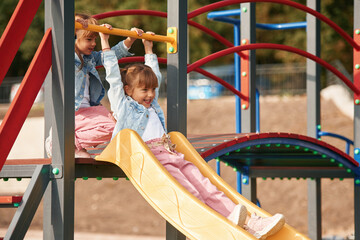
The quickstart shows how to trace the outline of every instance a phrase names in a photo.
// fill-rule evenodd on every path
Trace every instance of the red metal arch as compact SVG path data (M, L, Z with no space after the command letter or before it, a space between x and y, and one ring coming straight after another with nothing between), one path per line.
M225 81L219 77L215 75L214 75L209 72L205 70L200 68L197 68L193 70L204 75L212 79L220 84L232 92L240 98L244 100L248 100L248 97L244 95L236 89L230 84ZM123 58L118 61L120 63L127 63L140 62L144 62L144 57L126 57L128 58ZM166 64L167 64L167 59L165 58L158 58L159 63ZM99 66L96 68L100 68L104 66Z
M292 1L286 0L226 0L214 3L197 9L187 14L189 19L193 18L205 12L213 10L218 8L227 6L235 4L253 2L266 2L277 3L287 5L299 9L312 15L316 17L322 21L326 23L342 36L354 49L360 50L360 46L354 41L352 37L336 24L328 18L316 11L308 7L298 3Z
M201 156L205 159L210 157L214 157L213 154L227 148L230 148L235 145L240 143L261 140L278 138L287 139L292 139L310 143L318 146L322 148L327 149L337 154L343 158L352 165L358 167L359 163L350 156L337 148L323 141L308 136L297 134L291 133L273 132L268 133L252 133L230 134L219 134L190 137L189 139L193 146L197 149L202 149L205 151L201 151Z
M277 44L267 43L254 43L256 44L251 44L233 47L214 53L195 62L189 65L187 71L188 73L201 66L213 60L218 58L232 53L246 50L265 49L275 49L282 50L295 53L310 59L320 64L333 73L338 77L356 94L360 94L360 90L348 79L339 71L327 62L316 56L307 52L290 46Z

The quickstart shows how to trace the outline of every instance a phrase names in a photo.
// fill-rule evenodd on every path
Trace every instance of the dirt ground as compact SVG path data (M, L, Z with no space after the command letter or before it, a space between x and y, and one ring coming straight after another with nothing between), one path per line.
M87 180L76 180L75 205L75 231L89 232L165 236L165 221L146 202L129 182L123 179L117 181L106 179L100 181L93 179ZM306 234L307 230L307 191L306 180L268 180L258 179L258 198L263 209L273 214L279 212L284 214L288 223L300 231ZM353 208L353 180L325 179L322 184L323 235L336 235L344 237L353 233L354 226L353 221L354 217ZM224 97L208 100L194 100L188 102L188 134L230 133L235 131L235 102L233 97ZM306 97L267 97L261 99L261 132L278 131L306 134ZM353 125L352 120L342 114L331 101L322 101L321 108L322 130L338 133L353 140ZM11 209L1 209L0 214L0 228L6 228L15 210ZM235 187L235 174L232 169L222 167L222 177ZM31 226L32 229L42 229L42 206L37 212ZM345 143L326 138L322 139L344 150ZM163 109L166 110L165 103L162 103Z

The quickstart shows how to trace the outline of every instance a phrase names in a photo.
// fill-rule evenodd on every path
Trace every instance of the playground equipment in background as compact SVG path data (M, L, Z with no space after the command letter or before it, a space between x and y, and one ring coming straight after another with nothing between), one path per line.
M238 17L242 14L242 9L230 9L232 10L227 10L211 12L206 15L208 19L222 22L232 24L234 32L234 46L239 46L241 37L240 34L240 29L241 23L240 19L233 17ZM256 27L260 29L269 30L286 30L295 29L306 28L307 22L294 22L292 23L266 24L256 23ZM321 131L321 127L319 124L317 127L317 138L319 139L323 136L327 136L337 138L345 141L346 145L346 154L350 154L350 146L355 144L351 140L339 134ZM236 89L240 91L241 81L241 70L239 62L240 62L240 57L238 54L234 54L234 84ZM237 133L240 133L241 118L240 103L239 98L240 97L236 96L236 112L239 114L236 114L236 119ZM256 92L256 132L260 132L259 95L258 89ZM241 173L237 174L238 190L241 194ZM220 164L217 164L217 173L220 174ZM246 178L244 181L246 182Z
M201 79L191 80L190 78L189 82L188 93L188 98L189 100L200 99L208 99L221 96L224 88L219 84L215 82L215 83L211 81L208 79Z
M241 39L240 28L241 21L237 18L232 18L241 16L242 9L233 9L231 10L227 10L211 12L206 15L208 19L232 24L233 26L234 37L233 38L234 42L234 46L238 46L241 45L240 40ZM298 22L294 23L269 24L256 23L256 27L261 29L272 30L286 30L293 29L306 28L306 22ZM240 62L244 62L240 60L240 54L234 54L234 85L237 90L240 90L241 82L241 71ZM236 96L236 133L241 133L241 113L240 98ZM259 113L256 116L258 123L259 121ZM259 128L256 130L259 131Z
M173 6L168 11L169 25L175 27L178 31L177 41L178 53L168 53L168 78L173 80L168 85L168 129L186 132L186 110L183 105L186 101L186 95L182 92L186 84L181 77L192 71L197 71L224 85L241 98L242 119L248 118L241 130L254 129L255 89L253 85L252 50L273 48L292 52L308 58L326 67L347 84L355 93L355 113L360 102L360 75L355 73L359 69L360 29L355 29L354 40L333 22L313 9L288 0L227 0L214 3L191 12L184 17L187 10L185 0L168 0L168 5ZM48 221L44 221L44 238L49 239L62 239L72 239L74 230L73 203L74 178L89 177L125 177L124 173L130 178L136 176L123 165L124 171L112 164L97 162L92 159L73 159L73 143L65 139L73 139L72 131L73 103L69 97L73 94L72 81L73 65L67 67L66 63L72 63L67 58L73 58L73 37L74 31L56 17L64 16L63 20L73 22L73 5L69 1L53 5L48 13L52 16L53 29L48 29L17 95L0 127L0 178L21 177L31 177L30 183L23 197L6 234L5 239L23 239L43 195L45 194L44 215ZM360 199L360 182L358 164L352 157L330 145L311 137L288 133L250 133L244 134L192 137L190 141L205 160L216 158L242 172L241 184L245 187L244 195L252 202L256 196L254 180L258 177L299 177L308 178L311 186L317 186L309 198L309 235L311 239L319 240L321 236L321 227L319 207L319 180L326 177L345 178L354 178L355 202ZM316 55L292 47L275 44L254 43L250 33L253 29L246 25L247 36L243 36L242 45L236 46L212 31L190 20L202 13L234 4L246 4L241 8L246 17L252 16L254 2L266 2L279 3L294 7L320 19L332 27L354 47L354 84L334 68ZM56 127L54 131L53 159L21 160L7 159L8 154L42 83L52 63L52 94L49 99L57 111L52 111ZM40 0L20 1L0 41L0 55L6 57L0 73L1 82L8 68L24 36L41 2ZM125 138L111 142L99 159L115 162L118 155L124 154L123 163L136 166L138 157L147 156L145 164L156 164L149 169L156 171L165 178L168 185L174 186L184 198L197 205L202 205L178 187L156 162L136 134L125 132ZM206 57L191 64L186 69L186 30L185 19L191 25L216 38L229 48ZM204 64L216 58L237 52L242 59L242 81L241 92L217 77L199 68ZM237 227L231 226L211 211L203 206L195 209L233 233L250 239L253 237ZM183 227L176 218L177 207L166 208L165 215L176 212L172 217L163 216L189 238L197 239L205 233L189 233L190 226ZM201 159L183 136L173 133L171 138L179 144L179 150L191 155L191 161ZM201 161L196 163L205 175L217 183L224 183ZM290 229L286 227L270 239L299 239L300 235L294 231L291 235L282 235ZM360 207L355 204L355 238L360 237ZM167 239L186 239L172 228L167 227ZM266 215L262 210L241 198L241 202L248 205L250 209ZM142 14L167 16L157 12L141 10ZM359 158L360 152L355 136L355 159ZM68 41L53 41L52 34L63 37ZM308 122L309 127L319 123L315 116L315 121ZM50 52L53 47L56 56L52 61ZM273 155L280 156L281 161L273 161ZM360 3L355 0L354 9L358 9ZM102 16L109 16L120 12L107 13ZM140 58L130 58L125 61L134 61ZM308 24L307 33L311 34L311 28ZM235 198L240 200L240 196L233 192ZM125 15L136 10L121 12ZM30 84L28 79L34 80L36 84ZM129 144L135 144L135 148L131 149ZM113 148L122 148L120 153ZM251 21L241 21L249 25ZM40 59L44 69L40 69ZM170 200L164 204L173 204ZM310 100L315 98L311 93ZM358 12L354 11L358 20ZM147 190L141 194L147 195ZM58 224L51 225L52 221ZM140 169L136 167L131 170ZM133 182L137 184L134 177Z

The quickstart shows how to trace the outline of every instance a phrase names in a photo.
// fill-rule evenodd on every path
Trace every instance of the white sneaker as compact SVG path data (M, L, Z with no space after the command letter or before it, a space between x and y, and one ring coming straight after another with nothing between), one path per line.
M245 206L241 204L239 204L235 206L233 210L229 215L227 218L234 223L239 226L242 227L244 226L247 215L247 210Z
M45 143L45 149L48 157L51 158L52 156L52 128L50 128L49 132L49 136L46 138ZM84 149L79 150L75 148L75 158L91 158L91 155Z
M45 149L48 157L51 158L52 156L52 128L50 128L49 132L49 136L46 138L45 143Z
M285 223L285 219L283 215L281 214L276 214L271 217L267 217L265 218L258 216L254 213L253 213L247 224L243 228L252 234L257 238L263 240L281 230Z
M91 158L91 155L84 149L79 150L75 148L75 158Z

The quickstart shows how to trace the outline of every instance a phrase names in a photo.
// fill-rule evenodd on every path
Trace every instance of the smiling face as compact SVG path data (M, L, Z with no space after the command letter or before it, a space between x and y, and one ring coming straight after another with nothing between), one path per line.
M134 64L121 69L121 75L124 86L125 93L136 101L140 104L147 108L149 108L156 95L156 91L155 91L158 86L158 81L156 76L150 67L143 64Z
M90 36L92 35L88 36L87 36L79 38L76 40L75 45L80 54L89 55L93 52L96 45L96 36Z
M128 96L132 97L132 98L140 104L147 108L148 108L152 105L151 104L155 97L155 88L146 88L145 85L141 86L137 86L130 89L129 85L127 85L126 87L125 85L125 90Z
M96 38L99 36L98 33L80 29L77 29L75 33L76 34L75 49L75 50L79 56L79 54L90 55L94 49L96 45ZM90 24L97 25L97 20L88 15L84 14L76 14L75 17L75 21L81 20L87 22L87 24Z

